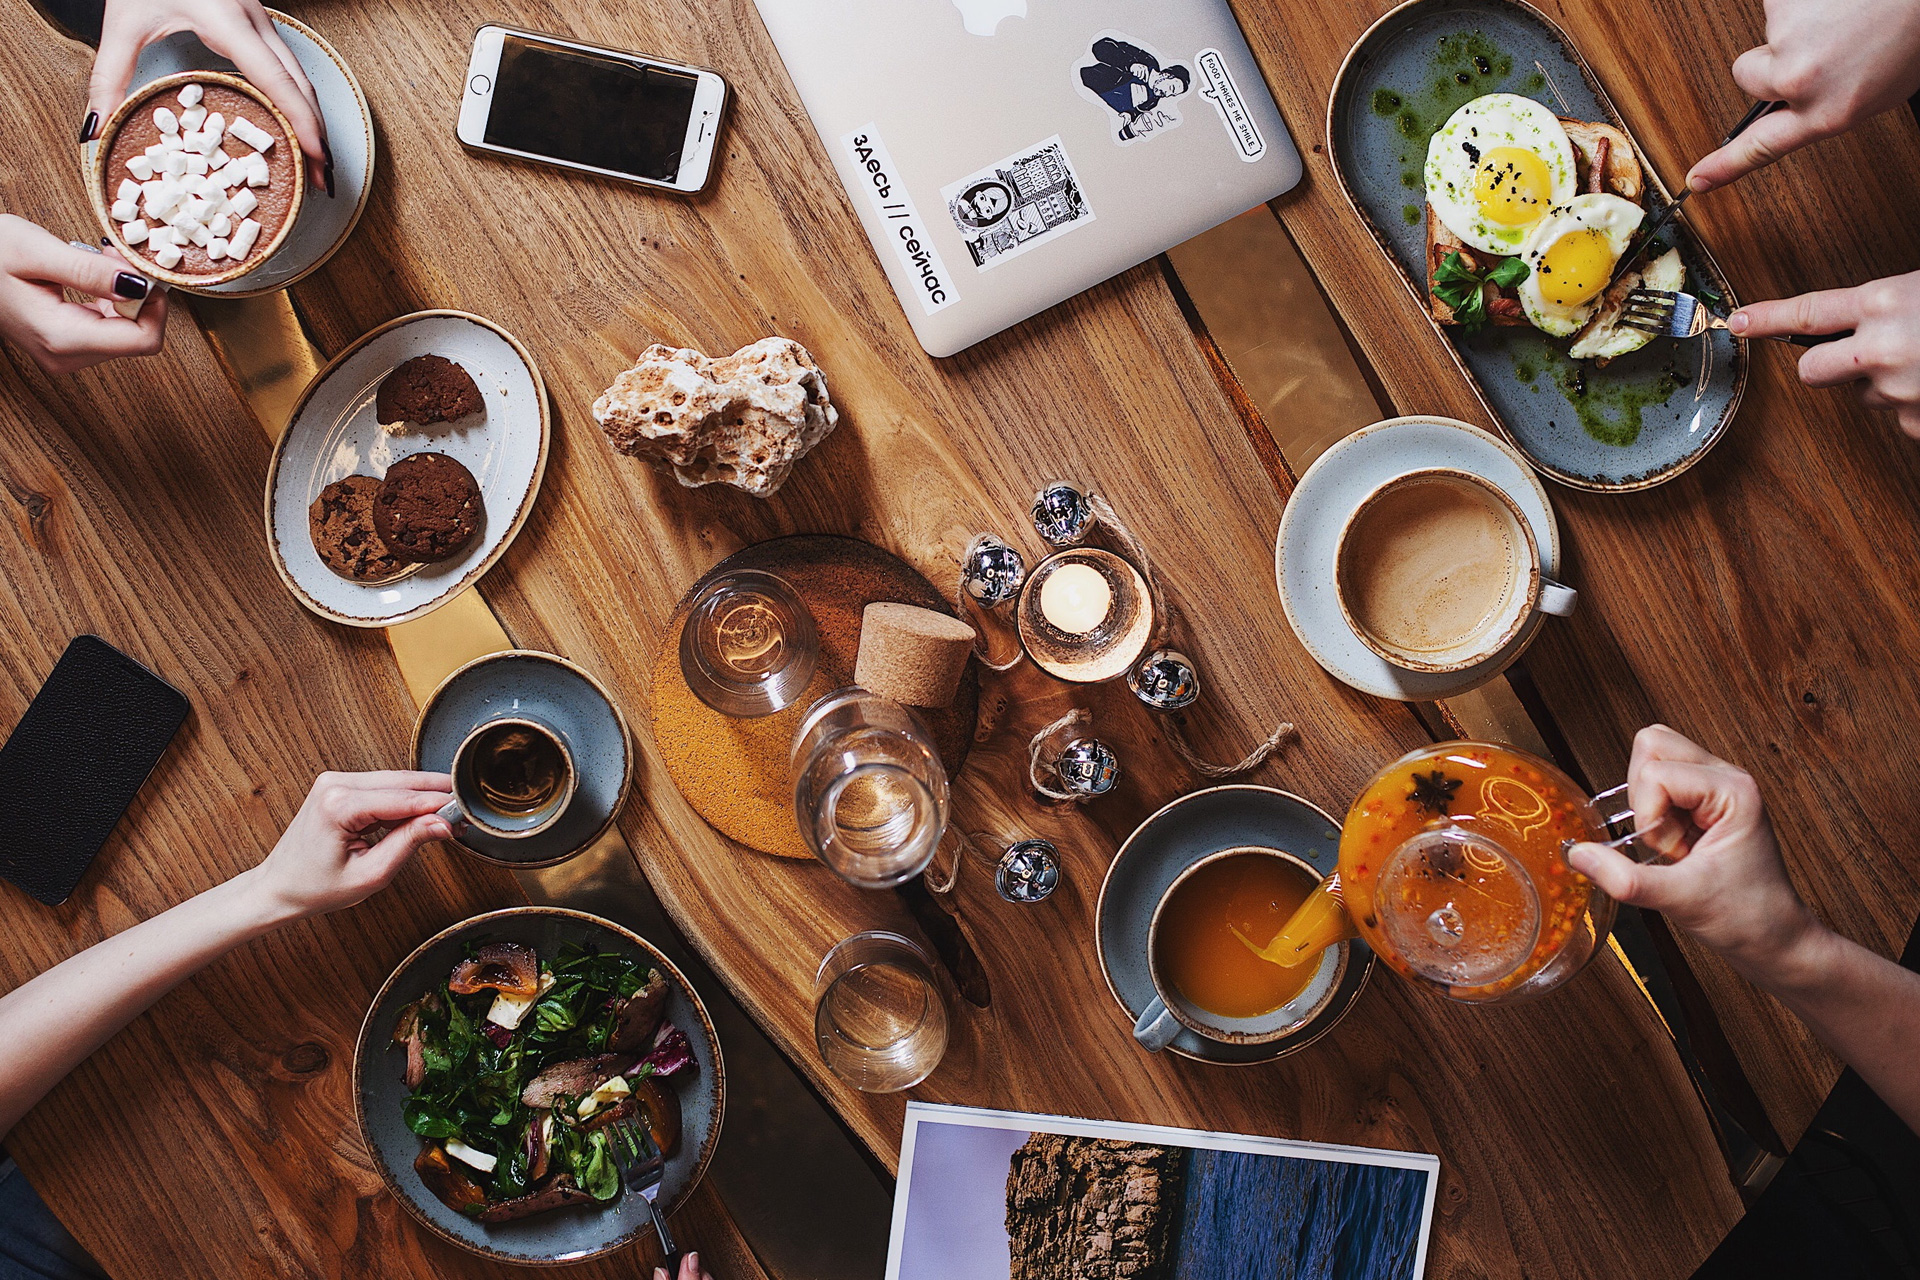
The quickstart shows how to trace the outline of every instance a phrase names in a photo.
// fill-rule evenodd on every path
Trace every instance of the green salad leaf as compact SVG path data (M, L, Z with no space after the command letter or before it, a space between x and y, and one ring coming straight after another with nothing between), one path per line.
M1431 283L1432 293L1452 309L1456 320L1470 333L1484 328L1490 320L1482 285L1489 284L1502 289L1518 285L1532 273L1523 259L1515 257L1501 259L1484 274L1474 272L1458 250L1449 253L1434 272Z
M603 1202L614 1199L620 1192L620 1176L611 1148L609 1135L603 1129L586 1136L586 1141L580 1162L576 1164L575 1177L580 1186L596 1199Z

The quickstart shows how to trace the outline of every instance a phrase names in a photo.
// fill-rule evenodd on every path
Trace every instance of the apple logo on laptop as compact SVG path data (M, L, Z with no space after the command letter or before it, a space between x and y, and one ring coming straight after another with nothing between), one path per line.
M999 22L1008 17L1026 18L1027 13L1027 0L951 0L955 8L961 13L966 32L978 36L994 36Z

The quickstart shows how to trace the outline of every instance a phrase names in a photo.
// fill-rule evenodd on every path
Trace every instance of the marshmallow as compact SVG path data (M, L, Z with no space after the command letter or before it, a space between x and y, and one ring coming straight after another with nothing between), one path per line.
M142 193L142 189L138 183L130 179L123 179L116 190L115 198L116 202L126 202L138 199Z
M256 153L249 167L246 181L249 187L264 188L269 185L270 177L269 167L264 159Z
M198 154L187 154L187 167L189 175L204 176L209 170L210 166L206 156Z
M271 149L274 140L272 134L245 117L237 116L227 127L229 133L238 138L256 152L264 152Z
M159 145L165 153L184 150L184 142L179 133L162 135Z
M210 261L216 261L229 256L230 248L229 241L224 237L215 234L206 247L207 254Z
M150 161L162 161L169 150L163 143L157 142L144 149L143 155Z
M204 106L195 106L180 113L181 126L183 130L197 130L203 127L203 123L209 114Z
M244 183L250 171L249 166L236 160L209 175L215 181L224 188L230 189Z
M216 213L207 224L208 228L216 238L226 238L232 233L234 224L229 214L223 213Z
M210 244L213 238L212 233L203 225L196 223L187 233L188 238L194 245L205 248Z
M257 208L259 202L251 190L245 187L241 187L225 200L224 211L232 215L244 218Z
M153 251L154 262L162 269L173 269L179 265L183 256L181 248L171 243L164 243L156 246Z
M124 200L114 203L110 208L110 215L114 221L122 223L132 222L139 217L139 208L137 202L130 200Z
M230 242L228 249L228 257L238 259L245 257L255 244L262 230L262 224L255 220L249 218L242 221Z
M217 148L206 157L210 172L216 172L226 166L232 158L223 150Z
M152 159L143 154L132 158L127 162L126 166L130 174L137 180L144 182L152 179L155 171Z
M176 96L183 107L191 109L197 107L202 101L204 94L203 86L197 83L189 83L181 88Z
M188 147L189 151L197 151L204 157L219 147L222 135L209 129L194 133Z
M152 119L162 135L173 135L179 133L180 125L178 116L170 109L163 106L155 109Z
M185 152L172 152L167 157L163 171L170 176L177 178L187 175L188 169Z
M129 245L137 245L147 241L149 237L149 228L143 220L137 219L122 226L122 236Z
M188 198L182 211L183 216L190 218L196 222L204 223L211 215L212 207L212 202L202 195L195 194Z
M178 227L168 226L165 230L166 241L174 246L183 248L190 243L188 235ZM156 229L155 233L156 237L161 233Z
M218 112L204 115L202 124L198 127L218 138L222 137L228 126L224 116Z

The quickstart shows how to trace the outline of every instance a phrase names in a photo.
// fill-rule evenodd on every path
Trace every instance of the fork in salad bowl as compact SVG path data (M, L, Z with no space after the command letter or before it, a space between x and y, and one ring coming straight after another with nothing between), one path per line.
M640 1195L647 1204L658 1238L665 1270L670 1277L679 1275L682 1253L676 1247L657 1202L658 1193L664 1176L664 1157L644 1126L630 1117L615 1123L608 1130L611 1148L624 1185L629 1192Z
M1654 335L1687 338L1699 336L1711 330L1728 330L1727 319L1715 313L1695 295L1678 291L1656 290L1639 287L1628 293L1619 324ZM1822 335L1765 335L1775 340L1805 347L1815 346L1851 336L1850 332Z

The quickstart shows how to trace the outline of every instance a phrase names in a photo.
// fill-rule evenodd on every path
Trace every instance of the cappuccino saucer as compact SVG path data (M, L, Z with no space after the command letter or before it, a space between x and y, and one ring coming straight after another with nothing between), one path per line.
M1459 696L1493 679L1520 657L1538 630L1542 615L1536 612L1508 645L1490 659L1460 671L1426 674L1398 667L1375 653L1354 633L1343 615L1336 585L1336 550L1343 527L1365 498L1386 482L1423 468L1448 467L1475 474L1512 498L1532 528L1546 577L1559 579L1562 554L1559 526L1546 492L1533 470L1517 452L1493 434L1458 420L1427 415L1382 420L1346 437L1324 452L1299 480L1284 509L1277 538L1274 568L1281 602L1292 629L1315 660L1332 675L1364 693L1404 701L1424 701Z
M583 669L561 657L537 651L512 650L483 655L450 674L423 704L414 732L413 768L449 772L457 749L473 730L502 715L528 714L559 730L566 738L578 776L577 793L559 818L537 834L521 838L504 838L468 828L450 842L487 861L521 870L555 865L589 848L611 825L625 798L632 772L633 751L625 718L605 688Z

